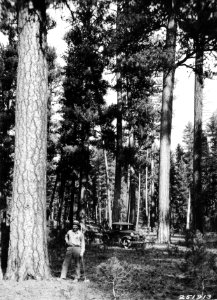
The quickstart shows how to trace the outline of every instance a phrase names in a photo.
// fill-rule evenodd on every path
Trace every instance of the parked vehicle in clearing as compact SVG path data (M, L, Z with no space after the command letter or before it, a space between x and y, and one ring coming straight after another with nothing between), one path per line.
M145 236L142 234L134 230L134 226L132 223L124 222L114 222L112 225L112 229L109 231L104 232L103 237L103 242L108 244L109 245L117 245L121 246L125 248L129 248L135 244L142 243L145 241Z
M91 244L94 243L98 244L102 243L102 239L103 233L102 235L101 229L99 225L91 221L87 222L86 221L85 228L85 236L87 244Z

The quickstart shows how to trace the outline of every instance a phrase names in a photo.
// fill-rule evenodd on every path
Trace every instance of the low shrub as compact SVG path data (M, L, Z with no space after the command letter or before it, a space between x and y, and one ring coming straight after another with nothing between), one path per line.
M185 261L181 264L180 268L185 274L188 279L189 284L194 286L198 294L206 294L215 290L215 283L217 279L217 259L215 255L207 251L206 244L201 233L198 230L195 235L191 237L190 250L186 253L185 257Z

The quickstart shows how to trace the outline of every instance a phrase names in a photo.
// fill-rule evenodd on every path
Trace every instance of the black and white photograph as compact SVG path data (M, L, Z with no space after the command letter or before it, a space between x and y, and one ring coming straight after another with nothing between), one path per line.
M0 300L217 300L217 0L0 0L0 280Z

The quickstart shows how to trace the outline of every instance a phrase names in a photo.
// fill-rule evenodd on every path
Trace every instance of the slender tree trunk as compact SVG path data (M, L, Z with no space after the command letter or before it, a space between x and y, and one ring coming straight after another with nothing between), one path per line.
M65 178L65 173L64 175L62 171L61 178L61 183L59 193L59 207L57 219L59 227L60 225L61 227L61 221L63 209L64 202L65 188L66 179Z
M127 176L127 195L128 199L127 208L127 222L131 221L130 220L130 214L131 204L130 189L130 184L131 170L130 165L128 165Z
M202 187L202 172L201 168L202 150L202 115L203 93L203 52L203 48L202 43L199 43L199 41L196 41L196 48L195 71L195 82L194 105L194 137L193 160L193 225L195 230L197 229L203 232L203 220Z
M186 226L186 230L189 230L190 228L190 222L191 208L191 193L189 188L189 194L187 206L187 211Z
M112 225L112 216L111 203L111 199L109 185L109 180L108 163L107 154L105 149L103 150L104 154L105 166L106 178L106 182L107 198L107 203L108 219L109 226L111 229Z
M95 221L97 224L98 220L98 205L96 205L95 208Z
M76 177L72 176L71 189L71 197L70 208L69 217L70 223L71 229L73 224L74 208L75 192L75 178Z
M2 246L3 244L2 241L3 243L2 238L2 232L3 232L2 228L2 224L1 215L0 216L0 232L1 230L0 239L0 246L1 244L0 251L0 265L1 263L0 268L0 280L4 279L3 278L2 265L2 251L3 253L2 249L3 248Z
M100 180L97 180L97 195L96 199L97 197L96 212L96 222L97 222L101 223L101 209L100 207L101 203L100 205L101 199L101 187ZM98 163L98 172L96 173L100 174L100 167ZM99 158L99 152L98 154L98 160Z
M137 210L136 225L136 229L138 232L139 222L140 207L141 195L141 174L139 171L138 182L139 180L138 189L138 197Z
M15 154L13 184L13 191L11 212L10 235L10 241L8 263L6 276L8 279L23 280L30 278L41 279L49 278L50 274L48 259L46 225L46 164L47 132L47 92L48 88L47 69L47 63L45 57L45 37L44 33L45 15L45 5L44 1L26 1L18 1L19 10L18 27L19 32L18 55L19 59L18 64L16 104L15 137Z
M170 153L171 135L172 113L173 91L174 87L175 65L176 39L176 33L177 27L175 18L174 7L174 1L171 1L171 14L169 18L167 29L167 37L166 44L168 64L167 68L164 72L162 101L161 122L160 150L160 162L159 185L159 216L158 239L159 243L167 243L170 241L169 214L170 199L169 192L170 164Z
M146 216L148 219L148 168L146 165L145 172L146 170L145 181L145 202Z
M98 205L99 211L98 215L99 217L99 222L101 225L102 221L102 212L101 203L100 201Z
M81 210L82 206L81 204L82 198L82 189L83 173L83 169L84 168L80 167L80 171L79 182L79 191L78 200L77 207L77 211L76 216L77 214L77 219L79 219L79 214Z
M89 157L89 153L87 158L86 155L85 147L84 145L83 152L84 161L83 164L85 161L85 166L80 168L79 188L79 196L78 203L77 216L78 220L84 219L83 218L85 214L86 216L87 200L88 202L87 193L88 176L88 171ZM84 140L83 143L85 143ZM88 146L89 148L89 145Z
M52 216L53 204L55 197L57 185L59 177L59 174L57 173L54 186L50 202L49 207L47 218L47 219L51 218L49 217Z
M152 144L151 159L151 193L150 210L150 225L152 229L155 225L156 217L156 206L154 196L155 189L154 176L154 144Z
M135 171L133 171L135 170L131 171L130 182L130 222L135 225L136 223L136 196L135 179ZM132 167L131 168L132 170Z
M114 197L112 213L113 222L117 222L120 220L121 216L121 190L122 170L121 154L122 150L122 102L121 91L117 91L117 110L118 108L117 115L117 121L116 142L116 157L115 176ZM120 88L120 74L117 74L117 84L119 90Z
M64 197L63 210L63 214L62 212L63 218L64 229L65 228L67 228L65 227L69 225L67 225L69 221L69 212L68 208L69 206L68 201L69 203L68 198L69 197ZM67 192L64 192L64 196L66 193ZM65 186L65 191L66 189L66 184Z
M136 195L135 178L135 171L132 165L130 165L130 171L131 169L130 176L130 195L129 193L130 201L130 222L135 225L136 225ZM132 126L131 127L129 137L129 146L132 150L133 149L135 145L134 134L134 130Z
M149 152L147 148L147 158L146 173L145 181L146 187L146 208L147 224L148 228L150 228L150 202L149 191L148 184L149 180L148 175L148 160Z
M4 279L3 278L3 273L7 266L7 262L8 244L5 240L7 236L5 228L6 226L6 219L4 224L3 222L3 214L6 212L3 212L3 209L6 210L7 204L6 197L2 195L4 194L1 191L0 194L0 280ZM6 250L6 251L3 250L7 249ZM5 263L6 261L6 265ZM2 185L1 186L2 188Z
M97 178L96 173L95 175L92 179L93 193L92 199L93 201L92 213L92 217L93 221L95 219L96 222L97 220L97 205L98 201L97 192L97 180L96 176Z

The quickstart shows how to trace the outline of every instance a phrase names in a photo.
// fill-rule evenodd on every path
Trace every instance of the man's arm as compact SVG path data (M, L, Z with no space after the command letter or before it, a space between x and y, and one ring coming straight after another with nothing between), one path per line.
M68 246L69 244L69 236L68 231L65 236L65 241Z

